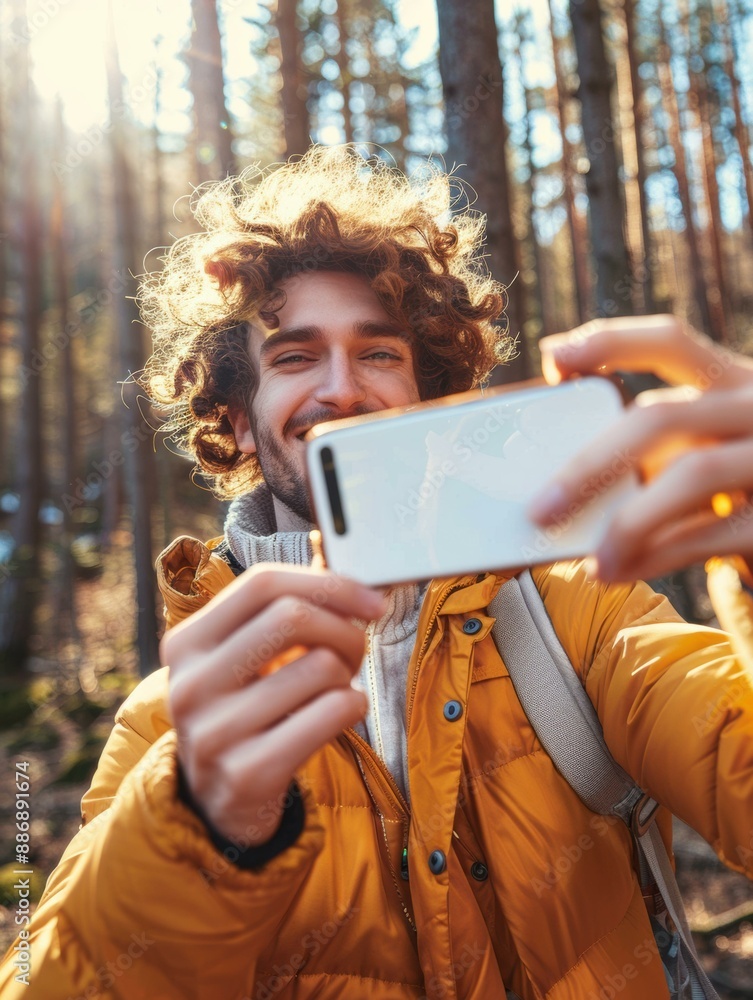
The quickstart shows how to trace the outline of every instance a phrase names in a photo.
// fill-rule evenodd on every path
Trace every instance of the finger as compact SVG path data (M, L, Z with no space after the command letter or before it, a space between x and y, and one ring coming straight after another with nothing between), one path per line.
M334 651L354 674L360 666L365 648L365 633L361 628L327 609L315 606L299 598L287 596L277 599L208 654L180 666L171 676L171 703L177 718L189 715L209 700L234 691L256 679L268 662L295 647L325 647Z
M203 759L212 760L232 746L242 742L278 723L316 697L331 689L349 687L352 679L351 668L333 650L317 647L272 676L261 679L258 683L217 699L198 716L190 729L192 745L200 749Z
M725 444L683 454L660 475L638 491L615 515L607 528L604 541L595 555L602 572L617 572L634 562L648 538L697 512L699 508L709 509L712 497L719 492L730 493L753 488L753 441L744 440Z
M555 476L534 499L528 509L528 515L534 522L544 524L575 502L583 504L584 499L602 493L618 479L628 474L650 470L651 475L679 451L716 439L737 438L747 428L753 427L753 393L747 389L724 393L722 404L716 394L705 395L688 402L680 390L664 391L661 402L642 406L641 397L603 434L588 445Z
M368 707L366 695L361 691L348 687L328 691L314 699L276 726L232 748L223 757L223 770L232 776L236 788L259 789L261 785L269 788L286 787L292 774L314 753L364 716Z
M542 369L547 380L553 384L571 376L599 371L612 372L619 370L638 372L652 372L673 385L686 384L703 391L712 388L729 388L744 384L753 378L753 363L716 344L670 314L644 317L623 317L593 321L568 333L541 339Z
M591 574L605 582L641 579L652 579L683 568L693 563L703 562L714 556L741 555L749 559L753 554L753 504L748 504L746 510L721 519L710 513L690 517L666 530L660 531L645 540L640 552L633 561L620 567L601 566L595 559Z
M359 618L369 621L381 616L385 610L385 602L382 595L350 579L325 571L292 565L260 564L246 571L205 606L184 622L167 632L162 641L162 662L175 665L185 656L191 658L198 652L212 649L274 601L285 596L307 600L314 605L325 607L347 618Z

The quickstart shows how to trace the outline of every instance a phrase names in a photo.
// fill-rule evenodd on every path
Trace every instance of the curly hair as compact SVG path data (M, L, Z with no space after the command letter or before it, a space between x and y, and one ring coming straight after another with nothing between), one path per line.
M249 324L260 318L269 326L285 299L278 286L288 277L311 270L347 271L364 275L389 315L412 331L414 367L420 398L429 399L478 387L496 364L508 360L514 348L497 321L505 305L505 288L491 277L480 254L485 217L467 209L453 215L460 184L432 164L411 179L374 156L366 160L353 146L313 147L301 158L263 170L254 168L198 191L191 208L203 230L178 240L166 253L163 269L142 279L140 301L142 316L154 335L155 352L147 364L141 383L156 405L170 412L165 429L192 454L220 497L230 498L252 490L262 479L257 457L239 452L228 415L229 406L248 406L256 386L256 370L247 348Z

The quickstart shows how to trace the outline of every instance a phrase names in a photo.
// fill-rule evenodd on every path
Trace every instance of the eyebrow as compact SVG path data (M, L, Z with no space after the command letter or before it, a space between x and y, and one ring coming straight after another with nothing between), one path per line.
M262 359L282 344L307 343L324 340L324 330L314 324L277 331L266 338L260 348L260 358ZM383 337L395 338L400 340L408 346L412 345L412 339L406 330L399 326L390 322L360 321L353 326L352 331L356 338L367 339L377 339Z

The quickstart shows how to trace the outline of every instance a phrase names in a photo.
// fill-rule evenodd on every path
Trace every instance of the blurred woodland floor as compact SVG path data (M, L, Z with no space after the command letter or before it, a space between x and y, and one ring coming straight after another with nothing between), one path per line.
M31 671L23 681L0 680L0 749L9 766L16 761L30 762L32 824L30 864L35 901L40 897L45 881L80 824L80 803L109 733L117 707L138 682L132 639L132 619L123 610L133 606L133 577L129 531L118 531L96 577L79 581L76 588L77 639L63 637L53 604L41 606L39 637ZM684 824L676 822L676 852L678 875L698 947L723 1000L753 998L753 887L747 879L723 867L707 844ZM13 922L15 863L2 864L14 856L15 827L11 795L0 801L0 904L0 932L0 952L14 940L16 928ZM215 520L208 515L199 518L198 531L205 538L217 533ZM697 607L705 610L707 598L700 592L695 595ZM691 576L696 586L703 573Z

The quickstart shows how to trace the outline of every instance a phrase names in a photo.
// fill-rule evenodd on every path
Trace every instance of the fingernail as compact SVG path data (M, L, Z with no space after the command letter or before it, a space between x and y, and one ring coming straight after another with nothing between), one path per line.
M552 484L536 496L528 507L528 515L533 521L542 523L548 520L552 515L565 509L567 505L567 496L563 487L558 484Z

